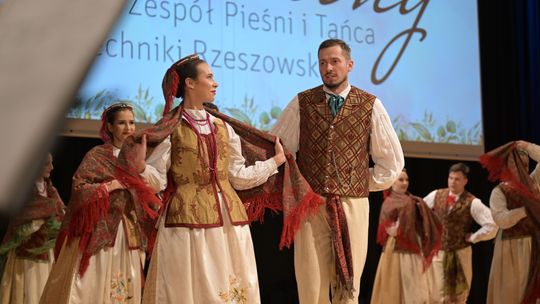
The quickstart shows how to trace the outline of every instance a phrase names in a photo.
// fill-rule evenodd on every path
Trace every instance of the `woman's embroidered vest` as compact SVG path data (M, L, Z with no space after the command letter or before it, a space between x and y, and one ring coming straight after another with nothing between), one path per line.
M213 124L216 128L217 154L217 180L213 181L209 166L208 148L204 140L198 142L196 133L183 119L171 136L171 166L170 171L177 187L176 193L169 204L165 221L165 227L182 227L199 228L218 227L223 226L223 216L219 203L218 191L221 194L233 225L242 225L248 223L247 213L241 201L228 179L229 154L228 133L225 122L216 119ZM201 150L205 152L200 155ZM202 144L202 149L198 146Z
M531 236L531 231L535 229L532 221L528 215L513 226L507 229L502 230L502 239L508 239L521 238ZM501 184L500 187L506 198L507 202L507 208L510 210L518 208L523 207L523 203L521 201L521 197L514 194L512 192L509 188Z

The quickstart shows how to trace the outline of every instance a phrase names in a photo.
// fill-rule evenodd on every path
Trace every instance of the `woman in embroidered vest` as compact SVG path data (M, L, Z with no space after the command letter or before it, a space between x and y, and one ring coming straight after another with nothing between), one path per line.
M433 259L432 264L428 271L431 303L466 303L469 293L473 275L472 260L472 243L493 239L497 233L498 227L494 222L489 209L482 201L466 190L465 186L468 181L469 167L463 163L456 163L450 167L447 180L448 188L434 190L423 199L434 212L442 223L443 229L441 249ZM474 222L481 226L478 230L472 231Z
M37 303L41 295L54 261L53 248L64 213L64 205L50 179L50 173L53 168L51 155L49 154L41 175L36 182L30 201L19 213L15 218L11 219L8 229L0 247L0 275L1 279L0 290L0 303L7 304Z
M135 126L132 107L125 103L117 103L108 107L103 113L100 134L105 143L90 150L85 156L73 178L71 200L56 245L57 260L53 267L43 294L40 303L140 303L142 295L143 267L145 259L145 252L156 221L151 219L157 216L155 210L159 207L135 203L135 198L140 196L133 189L125 187L116 177L117 156L126 138L134 132ZM161 181L155 168L160 161L159 157L151 157L138 168L143 180L147 182L153 193L157 192L164 188L166 181ZM166 145L155 149L169 149Z
M390 189L385 191L385 196L380 215L377 241L385 248L380 258L373 289L371 303L429 303L428 277L425 271L429 266L434 255L438 252L441 243L442 225L438 219L421 198L412 195L408 192L409 180L407 173L404 169Z
M490 207L495 221L501 229L496 238L488 288L487 303L540 303L540 255L539 250L540 241L538 237L540 233L539 221L540 217L540 164L540 146L522 141L511 142L488 153L481 157L482 164L490 171L490 178L502 181L499 185L493 189L490 199ZM529 176L529 157L536 161L537 165L533 172Z
M145 287L143 303L260 303L257 272L246 209L235 190L249 189L265 183L285 161L284 152L278 140L274 146L275 156L246 167L240 139L231 126L222 119L210 114L203 108L203 102L213 102L218 87L209 65L196 55L191 55L173 64L164 77L163 86L166 102L163 119L147 132L150 141L164 137L170 139L172 151L165 156L169 159L166 167L169 179L164 199L166 206L159 222L158 234ZM174 97L182 98L182 105L170 111ZM131 150L127 146L126 155Z

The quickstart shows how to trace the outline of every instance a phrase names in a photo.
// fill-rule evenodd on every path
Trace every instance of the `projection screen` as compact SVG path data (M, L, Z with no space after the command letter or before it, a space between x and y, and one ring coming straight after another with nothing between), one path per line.
M355 66L350 75L350 83L373 94L383 102L390 116L407 156L454 159L476 159L483 151L479 49L476 1L465 0L415 1L324 0L226 1L205 0L185 1L130 0L114 29L103 43L92 68L80 90L75 104L68 113L69 123L64 134L76 136L97 136L99 115L105 106L119 100L131 102L136 108L136 119L140 127L160 119L163 107L161 81L164 73L171 63L191 53L199 53L210 65L220 85L215 102L223 112L264 130L269 130L282 110L298 92L321 84L317 62L317 46L326 38L341 38L350 45Z

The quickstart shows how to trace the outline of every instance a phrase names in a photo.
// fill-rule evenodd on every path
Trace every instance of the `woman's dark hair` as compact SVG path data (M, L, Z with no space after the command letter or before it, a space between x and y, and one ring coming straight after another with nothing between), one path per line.
M219 113L219 107L212 102L205 102L204 101L203 106L212 110L218 111Z
M113 124L116 118L116 113L120 112L121 111L128 110L132 112L133 114L133 110L132 106L126 103L116 103L110 106L105 110L106 122L110 124Z
M115 103L106 108L103 112L101 116L102 125L99 132L101 137L104 142L108 142L112 139L112 135L107 126L109 124L114 124L116 117L116 113L121 111L128 110L133 113L133 108L130 104L123 102L118 102L120 103Z
M199 58L198 54L193 54L183 58L171 65L165 74L162 83L162 88L165 101L163 112L164 116L171 110L174 102L174 98L185 98L185 82L187 78L196 79L198 75L197 66L205 61Z
M196 55L192 57L186 57L184 61L180 60L175 66L176 73L178 74L179 78L178 88L176 92L176 98L184 98L185 92L185 81L187 78L196 79L198 74L197 66L205 61L201 59Z

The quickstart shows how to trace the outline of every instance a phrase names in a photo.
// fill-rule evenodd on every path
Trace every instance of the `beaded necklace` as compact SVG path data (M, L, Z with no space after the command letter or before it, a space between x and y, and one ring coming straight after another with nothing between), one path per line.
M212 181L217 181L217 159L218 149L216 137L217 130L215 126L210 122L210 116L206 111L206 115L205 119L196 119L189 114L189 112L184 110L182 114L188 124L195 133L197 137L197 142L199 153L199 158L201 162L201 166L209 168ZM206 141L208 150L208 159L204 156L204 152L203 143L204 145L203 137L196 126L202 127L207 126L210 128L209 140Z

